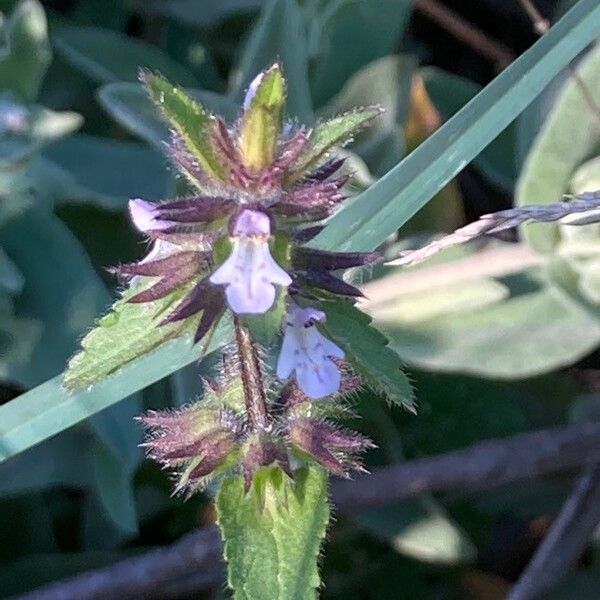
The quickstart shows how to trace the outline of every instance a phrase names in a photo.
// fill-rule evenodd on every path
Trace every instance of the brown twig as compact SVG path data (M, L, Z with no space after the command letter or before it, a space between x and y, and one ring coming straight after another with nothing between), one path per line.
M234 325L237 348L240 366L240 371L243 387L247 413L252 426L265 430L269 427L269 419L259 358L255 344L248 330L243 324L239 316L234 316Z
M531 0L519 0L520 4L531 20L533 24L535 32L540 36L545 34L550 27L550 23L539 11Z
M600 463L588 467L578 480L571 493L524 573L508 595L506 600L532 600L542 597L570 571L584 550L600 520Z
M498 68L502 69L512 62L515 57L509 49L498 41L490 39L483 32L456 13L435 0L414 0L414 7L462 42L490 61L495 63Z
M130 558L106 567L85 572L76 576L49 585L20 596L20 600L104 600L108 599L129 600L151 600L169 598L164 592L170 590L170 597L174 598L181 597L190 592L208 588L218 584L221 579L221 570L218 565L221 557L220 538L217 528L209 527L188 534L170 546L154 549L140 556Z
M538 476L577 468L584 464L592 464L600 460L600 421L558 429L550 429L520 434L507 439L497 439L481 442L468 448L447 453L443 455L415 460L402 464L380 468L370 475L361 476L353 481L340 481L335 483L332 489L334 505L342 512L350 512L362 508L405 499L422 493L443 492L451 490L471 491L491 488Z
M596 102L589 89L576 70L571 65L567 65L567 69L569 76L574 82L579 90L586 104L595 118L598 124L600 124L600 107ZM550 27L550 22L539 11L532 0L518 0L523 9L532 21L534 31L540 36L544 35Z
M484 441L465 449L379 469L352 482L336 481L332 487L332 499L339 512L350 514L361 508L389 503L425 493L444 492L451 490L478 491L531 478L575 469L600 462L600 421L520 434L509 438ZM123 600L151 600L155 598L176 598L216 584L221 575L220 558L220 540L216 528L210 527L191 533L172 545L107 567L83 573L20 596L17 600L98 600L108 598ZM171 590L166 597L164 590Z

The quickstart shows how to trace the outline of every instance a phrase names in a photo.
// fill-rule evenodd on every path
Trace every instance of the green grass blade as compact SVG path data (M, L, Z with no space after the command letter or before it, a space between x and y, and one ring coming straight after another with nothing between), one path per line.
M31 447L81 421L197 360L202 352L202 345L193 346L189 335L166 343L154 351L125 366L120 370L92 387L71 392L62 387L62 375L56 377L0 407L0 462ZM216 330L206 352L212 351L229 339L229 326L225 318Z
M407 221L511 123L535 98L562 68L600 34L600 5L597 0L580 0L554 27L425 142L330 221L329 225L314 241L315 246L339 250L372 250Z

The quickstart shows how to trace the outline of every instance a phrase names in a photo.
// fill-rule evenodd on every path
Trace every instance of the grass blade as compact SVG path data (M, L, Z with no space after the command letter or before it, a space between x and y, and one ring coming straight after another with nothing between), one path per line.
M581 0L551 30L504 71L470 102L425 142L330 221L329 226L312 242L316 246L338 250L372 250L405 223L512 122L535 98L562 68L600 34L600 4L595 0Z
M62 386L62 375L53 378L14 400L0 407L0 462L31 447L81 421L199 359L201 355L213 351L229 338L229 323L224 318L203 354L201 345L193 346L189 335L166 343L156 350L125 366L119 371L90 388L70 392Z

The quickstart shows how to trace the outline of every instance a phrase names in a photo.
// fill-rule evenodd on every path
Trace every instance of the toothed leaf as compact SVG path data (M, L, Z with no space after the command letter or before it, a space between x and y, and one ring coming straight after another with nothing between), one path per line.
M158 326L166 313L188 290L190 286L185 286L158 300L141 304L131 304L127 300L140 291L139 287L128 290L112 307L109 313L100 319L95 327L83 338L81 351L72 357L64 377L65 386L71 389L88 386L114 372L124 365L155 348L167 340L192 329L199 319L195 316L175 323Z
M254 171L259 171L271 163L274 157L278 139L281 131L283 109L285 98L286 85L279 65L275 64L255 79L248 93L249 101L241 118L240 129L240 148L243 161L246 167ZM256 89L252 89L255 84Z
M320 300L320 308L326 312L326 320L319 325L326 335L346 351L346 358L355 370L372 388L381 393L392 403L402 406L412 412L416 409L413 391L409 381L402 369L401 359L388 345L388 339L371 324L372 318L359 310L350 303L330 300Z
M317 124L310 135L309 140L304 150L292 168L287 178L287 183L292 183L304 175L335 145L342 145L350 141L353 135L381 113L381 109L376 106L357 109Z
M224 168L215 153L210 140L209 130L215 122L213 116L183 90L175 86L161 76L148 72L143 72L141 78L151 98L157 105L162 115L181 138L188 149L206 172L211 176L218 179L222 179L224 174Z
M329 509L327 501L327 477L318 467L307 467L297 471L292 481L279 467L271 466L257 469L248 493L244 492L244 481L241 475L223 480L216 501L219 525L225 542L225 557L229 565L228 582L235 600L313 600L317 598L317 588L320 583L317 567L318 556L329 518Z

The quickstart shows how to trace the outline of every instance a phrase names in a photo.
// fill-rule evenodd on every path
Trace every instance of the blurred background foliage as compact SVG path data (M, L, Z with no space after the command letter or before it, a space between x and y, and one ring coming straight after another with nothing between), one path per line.
M139 65L154 69L191 90L206 106L231 120L250 77L278 56L289 82L289 114L305 123L364 103L383 103L387 113L347 149L359 192L397 163L473 97L504 65L536 40L531 24L516 0L448 0L444 3L504 49L496 60L483 56L405 0L51 0L1 0L0 101L0 398L3 403L60 372L81 338L118 290L104 267L140 257L145 249L127 222L125 208L128 197L162 198L178 189L175 177L159 150L166 131L136 80ZM370 467L446 452L486 439L600 415L600 384L596 351L600 337L600 225L572 228L548 224L528 227L518 236L448 251L413 270L376 269L369 277L365 307L374 315L409 368L420 406L417 417L391 408L366 391L359 396L355 426L371 436L379 447L367 456ZM213 519L209 498L172 499L166 475L143 458L138 446L142 433L133 418L143 407L180 406L200 391L197 370L188 368L0 466L0 597L8 597L61 577L111 562L157 544L167 543ZM467 497L458 494L416 499L338 520L330 530L323 564L324 598L501 598L540 542L540 524L548 523L570 488L566 476ZM557 78L543 94L390 242L389 255L488 212L519 204L555 201L564 193L600 188L600 125L589 102L600 103L600 46L583 55L577 68L592 98L585 98L568 73ZM594 545L573 579L551 597L597 598L600 569L598 550ZM570 2L538 1L538 8L550 19L562 14Z

